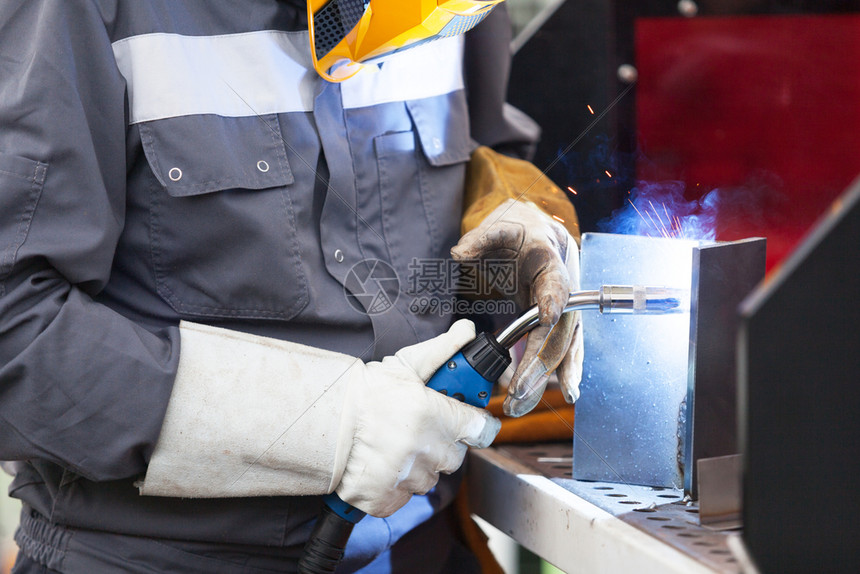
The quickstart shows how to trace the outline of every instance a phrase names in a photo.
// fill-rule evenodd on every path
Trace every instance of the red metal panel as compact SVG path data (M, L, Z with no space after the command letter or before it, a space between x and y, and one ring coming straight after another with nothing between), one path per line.
M844 16L773 16L641 19L636 23L637 121L643 154L637 164L637 178L647 181L680 180L686 183L685 198L699 199L715 188L722 188L716 238L726 240L760 234L768 238L768 269L781 261L839 193L860 173L860 16Z

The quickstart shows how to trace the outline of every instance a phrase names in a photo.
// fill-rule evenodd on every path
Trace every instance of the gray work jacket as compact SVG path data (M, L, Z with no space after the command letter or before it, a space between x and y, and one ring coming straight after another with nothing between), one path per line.
M11 492L56 524L157 537L269 545L299 544L319 506L317 497L181 500L138 497L132 482L144 472L160 429L180 353L177 324L181 318L304 343L371 359L440 333L451 317L412 311L406 285L385 312L371 312L360 282L350 284L361 261L383 261L405 285L412 261L444 259L458 237L465 164L478 142L498 147L528 142L534 134L517 131L502 108L508 51L502 11L468 36L430 43L342 84L326 84L311 69L303 3L273 1L9 0L0 4L0 460L21 461Z

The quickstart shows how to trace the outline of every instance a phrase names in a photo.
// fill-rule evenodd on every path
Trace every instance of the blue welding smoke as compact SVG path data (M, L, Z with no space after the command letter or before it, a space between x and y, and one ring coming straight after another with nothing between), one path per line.
M623 206L597 223L597 230L608 233L701 240L729 240L758 235L765 235L769 229L785 224L786 198L781 190L782 184L773 174L755 173L741 185L725 186L702 193L688 190L682 181L637 182L631 190Z
M656 183L640 182L631 190L628 199L622 207L614 211L611 216L598 222L598 231L620 234L659 237L668 237L701 240L716 240L717 219L721 202L721 190L713 190L701 198L689 200L684 197L685 183L678 181L665 181Z
M766 236L770 230L785 227L788 208L783 182L776 174L762 170L752 170L742 179L727 173L725 182L718 185L694 184L675 179L665 180L666 167L652 162L638 146L631 152L622 151L617 144L605 135L598 134L585 141L582 150L560 150L558 171L554 174L568 191L570 199L578 211L583 230L619 234L704 240L731 240L755 236ZM675 173L672 177L683 177L684 173Z

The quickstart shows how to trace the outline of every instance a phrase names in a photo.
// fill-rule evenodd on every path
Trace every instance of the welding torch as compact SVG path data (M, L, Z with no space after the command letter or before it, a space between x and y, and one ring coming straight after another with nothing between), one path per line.
M489 402L493 386L512 361L509 349L523 336L539 324L539 310L535 305L518 317L496 335L486 332L480 334L440 367L426 385L445 395L479 408L485 408ZM685 311L685 302L688 294L685 290L660 287L603 285L599 290L576 291L570 294L564 312L583 310L597 310L602 313L647 314L665 314ZM324 508L305 547L298 566L301 574L332 574L340 562L353 527L364 517L365 513L341 500L334 492L324 496Z

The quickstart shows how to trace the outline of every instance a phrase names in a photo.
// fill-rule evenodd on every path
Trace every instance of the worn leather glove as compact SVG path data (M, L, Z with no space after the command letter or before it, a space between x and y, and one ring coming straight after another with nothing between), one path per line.
M568 402L572 403L579 397L579 385L582 374L583 346L580 312L562 313L570 292L578 290L580 282L578 245L564 227L529 202L508 199L497 207L475 228L464 235L451 252L455 260L515 260L518 284L514 300L523 309L535 304L539 306L540 324L529 333L524 354L513 376L504 405L504 413L510 416L520 416L529 412L540 400L550 374L556 370L561 388Z
M413 493L425 493L436 484L440 473L451 473L461 466L468 446L488 447L499 430L500 422L485 411L463 404L425 387L427 381L440 366L475 336L475 325L465 320L456 322L448 332L430 340L403 349L381 361L366 363L350 356L283 341L190 323L180 324L181 350L178 373L160 436L141 487L143 495L202 497L323 494L336 490L341 499L374 516L388 516L407 502Z

